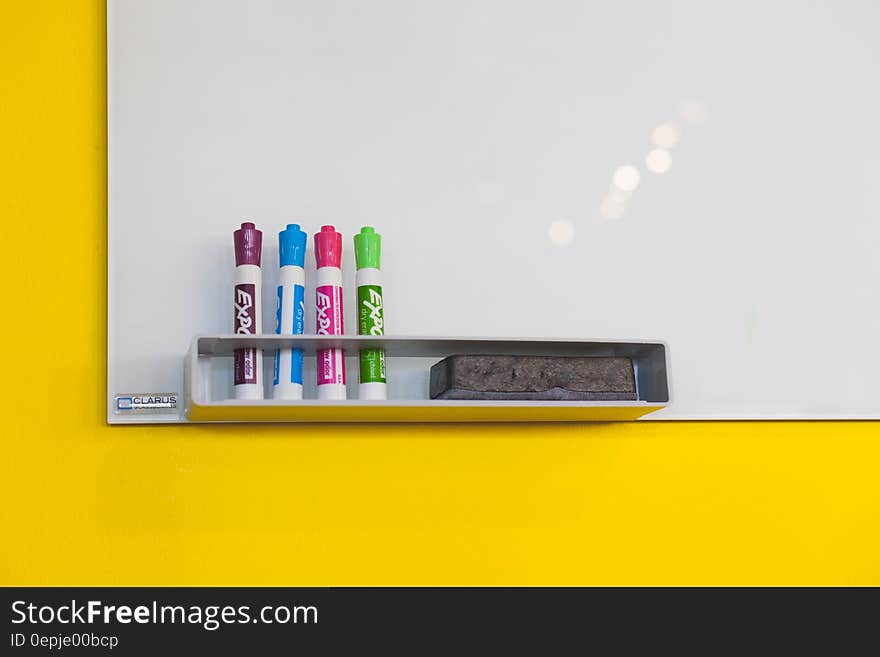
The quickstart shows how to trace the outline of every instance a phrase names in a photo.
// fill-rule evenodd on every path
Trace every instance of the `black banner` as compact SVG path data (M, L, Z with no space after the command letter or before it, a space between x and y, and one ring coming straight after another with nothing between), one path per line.
M454 654L491 653L513 649L543 654L643 654L645 650L695 650L709 655L721 650L789 652L798 645L839 654L847 649L876 647L875 625L879 607L875 589L726 589L471 588L2 588L5 630L2 654L117 654L122 655L195 654L334 654L352 650L367 654L419 654L441 650Z

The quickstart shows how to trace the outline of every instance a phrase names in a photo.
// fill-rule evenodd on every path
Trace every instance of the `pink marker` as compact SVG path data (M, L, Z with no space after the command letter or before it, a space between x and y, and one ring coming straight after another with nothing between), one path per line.
M333 226L322 226L321 231L314 236L317 271L316 294L316 334L321 335L340 335L344 334L342 276L341 267L342 237ZM317 384L318 398L324 400L346 400L346 386L344 349L323 349L317 351Z

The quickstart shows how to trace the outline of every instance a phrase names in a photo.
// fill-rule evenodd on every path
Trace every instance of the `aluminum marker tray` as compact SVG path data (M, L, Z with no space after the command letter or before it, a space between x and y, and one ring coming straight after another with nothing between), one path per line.
M632 420L665 406L669 400L666 357L667 349L662 342L634 342L476 338L375 337L313 336L230 336L198 336L191 345L185 364L184 405L180 416L169 420L205 422L266 421L313 422L427 422L502 421L535 422ZM637 401L590 401L568 402L529 401L453 401L428 399L428 367L449 354L485 354L580 356L622 356L632 358L637 386ZM234 349L245 347L261 348L267 353L284 346L303 349L305 370L314 365L315 350L329 347L345 349L347 359L354 360L359 349L378 347L386 349L390 399L386 401L321 401L314 398L314 386L306 386L302 401L273 400L247 401L232 399L230 360ZM357 387L349 376L349 392L354 393ZM271 394L271 384L267 384L267 394ZM401 392L407 393L406 398L398 398Z

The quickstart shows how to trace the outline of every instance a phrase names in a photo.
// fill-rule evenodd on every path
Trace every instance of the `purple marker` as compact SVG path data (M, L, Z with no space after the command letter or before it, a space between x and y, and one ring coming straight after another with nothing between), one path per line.
M235 262L234 311L234 333L238 335L253 335L262 333L261 309L261 252L262 232L256 229L254 223L242 223L239 230L234 231ZM245 348L234 350L234 395L236 399L253 400L263 399L262 351L254 348Z

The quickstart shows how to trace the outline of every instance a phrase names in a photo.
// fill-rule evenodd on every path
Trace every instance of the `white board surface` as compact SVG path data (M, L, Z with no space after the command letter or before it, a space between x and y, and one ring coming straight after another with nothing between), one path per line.
M232 231L245 219L264 229L265 323L270 328L278 231L291 221L311 232L332 223L345 235L344 269L350 299L354 273L351 234L369 224L382 233L388 332L400 335L652 339L668 342L672 404L656 418L880 418L880 355L873 345L880 332L880 195L880 4L868 1L610 2L475 0L294 0L110 0L108 7L109 201L109 404L118 391L181 391L183 356L193 335L231 331ZM349 306L346 332L355 332Z

